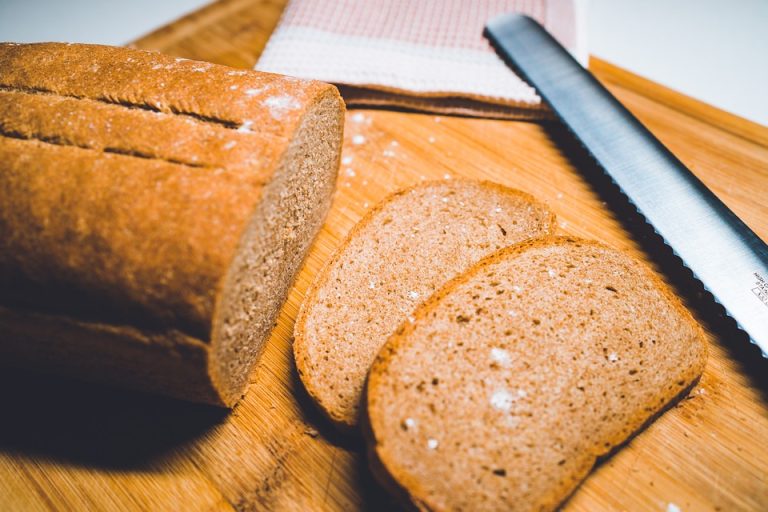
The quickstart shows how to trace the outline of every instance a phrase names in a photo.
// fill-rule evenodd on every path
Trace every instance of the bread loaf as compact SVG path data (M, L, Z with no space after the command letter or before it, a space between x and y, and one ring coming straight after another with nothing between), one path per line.
M238 69L135 50L91 45L49 44L0 44L0 349L0 362L230 407L243 393L251 370L298 269L329 207L339 163L344 107L336 89L327 84Z
M419 510L554 510L575 488L601 456L608 454L693 384L703 371L707 352L703 332L683 306L650 270L623 254L598 243L569 238L530 241L498 252L445 286L416 311L413 323L405 322L383 347L371 368L367 385L367 436L371 463L378 478Z
M370 212L353 230L308 290L295 325L294 353L299 375L310 395L333 422L344 431L357 425L360 400L366 374L379 349L400 323L407 319L416 307L446 281L483 257L502 247L533 237L549 234L555 229L554 216L547 207L526 194L492 183L461 180L445 180L423 183L392 195Z

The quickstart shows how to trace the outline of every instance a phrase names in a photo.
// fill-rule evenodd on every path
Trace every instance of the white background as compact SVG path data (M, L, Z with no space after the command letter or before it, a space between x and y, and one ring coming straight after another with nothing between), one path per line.
M768 126L768 0L587 0L587 40L590 53L664 85L733 113ZM0 40L21 42L44 41L76 41L118 45L123 44L206 4L206 0L132 0L121 2L90 0L0 0Z

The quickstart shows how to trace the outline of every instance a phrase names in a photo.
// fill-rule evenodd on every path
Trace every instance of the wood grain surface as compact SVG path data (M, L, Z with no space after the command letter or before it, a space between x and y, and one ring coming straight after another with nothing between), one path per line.
M708 330L712 350L705 374L693 392L596 468L563 508L575 511L616 510L767 510L768 495L768 365L719 312L639 219L632 218L622 198L603 182L557 125L461 118L378 110L351 110L347 117L344 158L332 211L290 295L264 355L253 374L249 394L232 412L13 372L0 374L0 510L392 510L392 504L370 477L359 441L338 436L311 405L297 378L291 351L291 331L298 306L313 276L358 219L389 192L424 179L485 178L524 190L548 202L558 215L561 232L598 239L625 250L663 271ZM610 90L763 239L768 238L768 130L693 101L597 60L593 65ZM283 9L283 0L232 0L216 3L134 43L180 56L244 67L252 67ZM363 135L364 143L352 144L354 135Z

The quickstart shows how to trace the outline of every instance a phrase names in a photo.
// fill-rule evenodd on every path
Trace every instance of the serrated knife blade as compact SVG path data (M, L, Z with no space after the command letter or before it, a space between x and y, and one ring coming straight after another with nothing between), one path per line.
M501 56L531 84L563 123L673 251L759 348L768 358L768 246L724 204L659 141L604 87L534 20L524 15L508 14L493 19L487 24L485 34Z

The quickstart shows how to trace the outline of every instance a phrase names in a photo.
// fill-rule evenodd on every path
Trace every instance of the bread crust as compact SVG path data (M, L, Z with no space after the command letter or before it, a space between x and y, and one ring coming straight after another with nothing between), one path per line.
M349 435L357 434L359 425L356 421L351 422L349 418L341 412L329 409L323 406L324 400L320 389L316 388L308 377L310 370L306 356L308 340L306 336L306 323L310 308L317 303L317 294L327 283L332 269L339 263L351 241L355 239L384 208L396 199L422 187L441 183L440 179L432 182L421 182L394 192L372 207L348 233L329 259L325 263L308 288L297 315L294 328L293 354L298 373L307 391L322 412L338 430ZM546 207L533 196L525 192L507 187L497 183L485 180L481 181L459 178L451 181L460 184L464 183L478 185L512 197L523 199L531 204ZM549 210L541 231L552 234L556 228L556 215Z
M105 384L122 387L129 381L132 389L153 393L160 389L189 389L188 394L200 402L223 405L219 393L208 376L209 347L205 342L176 330L155 331L127 325L114 325L93 320L85 321L69 316L47 314L0 306L0 330L3 334L3 341L0 345L0 358L5 362L12 361L14 365L46 373L72 375L70 366L73 360L78 361L79 373L75 376L80 380L101 382ZM108 344L109 350L103 350Z
M151 51L89 44L38 43L33 44L0 43L0 89L46 94L78 99L85 98L109 104L182 116L235 129L246 124L261 135L290 137L305 105L314 101L322 90L336 89L325 83L248 70L174 57ZM290 108L293 102L268 101L265 109L264 101L275 97L279 99L288 96L295 101L296 108Z
M413 332L447 296L497 262L522 254L529 250L553 245L560 246L578 244L605 249L609 247L599 242L568 236L553 236L523 242L500 250L477 263L466 272L448 282L414 312L414 322L404 322L390 338L376 357L367 378L365 396L365 419L362 423L370 467L381 483L403 501L404 505L410 509L435 511L446 509L431 500L418 479L412 478L384 448L384 441L376 433L381 431L381 418L376 415L378 397L374 392L392 359ZM553 510L571 495L600 458L607 456L640 431L678 399L683 397L697 382L704 370L708 354L708 348L704 332L680 300L656 274L636 259L625 254L626 259L642 271L655 289L659 291L677 313L696 333L699 355L690 366L685 368L681 377L685 384L682 390L672 387L660 391L661 398L650 413L638 405L627 423L628 429L626 435L619 434L612 438L603 440L605 449L599 452L593 452L583 467L573 472L570 480L554 485L548 495L542 498L536 510Z
M318 179L316 201L290 211L304 210L312 229L291 244L301 260L328 209L339 159L344 106L332 85L183 59L151 52L94 45L48 43L28 44L0 44L0 191L0 304L7 307L1 316L25 338L39 342L41 353L58 342L33 336L34 325L24 334L20 322L29 316L12 315L10 308L47 317L51 323L70 318L68 333L82 326L84 338L94 337L106 323L121 331L152 333L149 337L126 335L120 339L151 346L168 336L210 353L188 361L206 384L185 386L181 383L148 385L149 378L124 372L121 384L182 398L230 406L243 394L241 384L230 390L230 375L210 375L219 316L226 314L219 305L229 293L226 277L238 254L255 242L246 236L259 215L281 215L263 207L265 193L279 174L304 173ZM281 303L299 265L292 259L277 289L267 300ZM322 151L317 172L302 167L304 157L291 148L302 143L308 153ZM322 107L329 132L321 134L309 121ZM78 374L76 355L70 368L60 372ZM76 336L71 336L71 354L78 354ZM185 363L169 359L168 369ZM34 365L34 358L26 358L23 366ZM105 356L113 350L105 341ZM272 231L259 236L274 239ZM104 371L101 380L112 380ZM124 364L140 365L138 359Z

